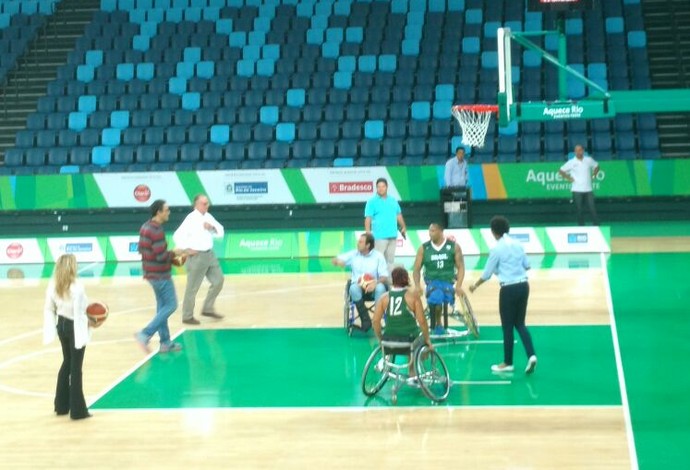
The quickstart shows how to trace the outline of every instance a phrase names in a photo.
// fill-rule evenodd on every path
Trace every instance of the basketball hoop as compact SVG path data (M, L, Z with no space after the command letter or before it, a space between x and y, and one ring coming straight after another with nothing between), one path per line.
M498 106L494 105L457 105L452 107L452 114L458 122L462 131L462 144L482 148L485 144L485 140L492 113L498 113Z

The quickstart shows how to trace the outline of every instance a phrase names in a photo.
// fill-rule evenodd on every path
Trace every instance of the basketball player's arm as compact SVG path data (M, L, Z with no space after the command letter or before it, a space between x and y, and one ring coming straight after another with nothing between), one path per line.
M458 243L455 243L455 265L457 273L456 275L457 277L455 287L456 295L460 296L464 295L462 288L462 285L464 281L465 274L465 270L464 257L462 253L462 249Z
M421 279L421 272L423 261L423 246L420 246L417 251L414 263L413 272L413 279L414 285L416 292L421 294L422 290Z
M380 342L382 339L382 327L381 323L384 313L388 306L388 302L389 298L388 293L384 293L376 304L372 321L372 326L376 336Z
M364 229L366 233L371 233L371 225L372 219L370 216L366 216L364 220Z
M431 342L429 330L420 296L417 294L411 293L414 297L413 306L413 311L418 324L421 330L426 344L430 350L434 349Z
M592 174L592 179L596 178L597 174L599 173L600 169L599 165L594 161L593 162L594 166Z

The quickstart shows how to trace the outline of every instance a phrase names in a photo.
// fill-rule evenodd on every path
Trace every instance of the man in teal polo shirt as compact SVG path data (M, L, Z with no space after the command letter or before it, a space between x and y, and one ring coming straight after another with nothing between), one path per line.
M376 190L377 194L367 201L365 208L365 216L364 225L366 233L372 233L375 239L375 249L383 254L387 264L390 273L395 260L395 252L398 228L404 238L406 235L406 227L398 201L387 195L388 183L385 178L380 178L376 180Z

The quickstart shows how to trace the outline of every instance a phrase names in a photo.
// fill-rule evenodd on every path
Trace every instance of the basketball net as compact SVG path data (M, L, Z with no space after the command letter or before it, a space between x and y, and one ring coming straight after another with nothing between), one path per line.
M485 105L458 105L452 107L452 114L459 124L462 131L462 143L465 145L480 148L484 146L486 136L492 113L497 111L497 106Z

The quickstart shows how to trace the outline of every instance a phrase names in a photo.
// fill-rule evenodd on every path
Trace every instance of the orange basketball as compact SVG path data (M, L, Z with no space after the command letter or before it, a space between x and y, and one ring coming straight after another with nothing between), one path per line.
M185 254L180 254L182 255L173 256L172 261L171 260L172 265L177 266L179 267L184 265L186 261L187 257Z
M366 288L371 282L375 280L375 279L371 274L365 273L358 279L358 283L362 289L366 289Z
M104 321L108 317L109 311L108 307L105 303L98 301L90 303L87 307L86 312L88 317L93 321L99 323Z

